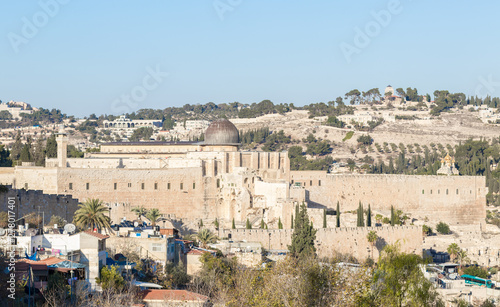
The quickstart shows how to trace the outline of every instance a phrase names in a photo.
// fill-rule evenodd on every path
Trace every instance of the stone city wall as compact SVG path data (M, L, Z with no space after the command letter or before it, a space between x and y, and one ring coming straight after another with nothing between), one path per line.
M60 193L68 193L83 201L90 198L97 198L107 203L126 203L132 207L143 206L147 209L158 208L162 214L172 214L182 218L200 218L209 213L204 208L205 187L201 168L185 168L183 169L63 169L58 169L57 184Z
M348 254L353 256L361 262L370 256L377 260L382 249L387 245L399 242L401 251L408 253L422 254L422 245L423 241L422 228L418 226L396 226L392 227L351 227L329 228L321 228L317 229L315 245L319 257L333 257L337 253ZM221 229L218 236L226 238L231 234L231 240L235 241L260 242L265 249L278 250L287 250L291 240L293 229L272 230L256 229ZM379 237L374 247L367 241L367 236L370 231L375 231Z
M485 185L485 177L477 176L427 176L405 175L334 175L318 172L309 172L293 171L290 176L294 183L304 186L306 190L306 199L311 207L335 209L339 200L341 211L349 211L357 209L360 201L366 206L370 204L372 209L379 210L390 210L391 206L420 219L427 218L432 221L442 221L452 224L471 224L484 222L486 201L485 196L487 192Z
M11 186L7 186L10 190L5 193L0 193L0 211L8 212L8 203L10 197L15 198L15 207L16 219L20 218L33 212L39 212L45 216L45 223L49 222L52 215L57 215L63 218L70 223L73 219L74 213L78 208L79 201L70 195L65 195L45 194L39 190L12 189Z

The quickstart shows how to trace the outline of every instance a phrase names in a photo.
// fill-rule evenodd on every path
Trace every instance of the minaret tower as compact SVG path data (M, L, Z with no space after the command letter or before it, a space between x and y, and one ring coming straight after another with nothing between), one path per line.
M64 125L62 123L57 134L56 142L57 140L57 152L58 166L63 168L67 167L67 152L68 138L66 133L64 129Z

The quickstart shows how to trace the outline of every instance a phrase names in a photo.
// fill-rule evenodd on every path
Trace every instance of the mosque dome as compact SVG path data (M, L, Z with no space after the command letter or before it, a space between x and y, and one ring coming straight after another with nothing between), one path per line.
M239 138L239 134L237 129L233 123L226 119L220 119L211 123L207 129L205 133L205 139L204 143L211 145L230 144L234 144L238 143Z

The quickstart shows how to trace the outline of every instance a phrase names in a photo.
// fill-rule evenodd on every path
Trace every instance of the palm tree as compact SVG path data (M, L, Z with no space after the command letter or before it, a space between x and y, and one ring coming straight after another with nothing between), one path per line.
M376 232L374 231L370 231L367 236L368 241L372 246L371 252L372 256L372 260L373 258L373 249L376 242L378 238L378 236Z
M467 255L467 252L465 250L461 249L460 249L457 254L457 258L459 263L460 270L462 269L462 265L465 263L469 263L470 261L470 260Z
M450 256L453 260L453 262L456 258L461 249L460 248L456 243L453 243L448 246L447 251Z
M203 248L207 248L207 245L210 243L214 243L216 240L216 236L208 229L204 228L200 230L196 236L202 247Z
M131 209L131 211L137 214L138 219L141 219L141 216L146 216L147 210L143 207L145 206L141 206L139 207L135 207Z
M98 229L96 230L104 229L111 230L110 225L110 217L105 215L105 213L109 213L108 207L103 204L99 199L87 199L84 204L79 204L79 209L75 212L74 219L75 224L85 228Z
M156 221L161 217L161 213L160 212L157 208L152 208L154 209L149 210L145 216L151 221L152 225L152 226L156 226Z

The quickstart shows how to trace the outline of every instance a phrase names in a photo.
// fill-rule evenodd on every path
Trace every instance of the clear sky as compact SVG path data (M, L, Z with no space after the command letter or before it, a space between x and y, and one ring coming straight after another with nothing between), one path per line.
M250 103L268 99L276 103L293 103L297 105L333 100L352 89L367 90L376 86L382 90L389 84L395 87L416 87L421 95L439 89L473 94L500 96L500 24L498 20L500 1L392 1L304 1L222 0L188 1L150 0L146 1L42 0L38 1L3 1L0 10L0 99L22 101L46 108L59 108L65 113L80 116L92 114L116 114L146 108L161 108L210 102L219 103L235 102Z

